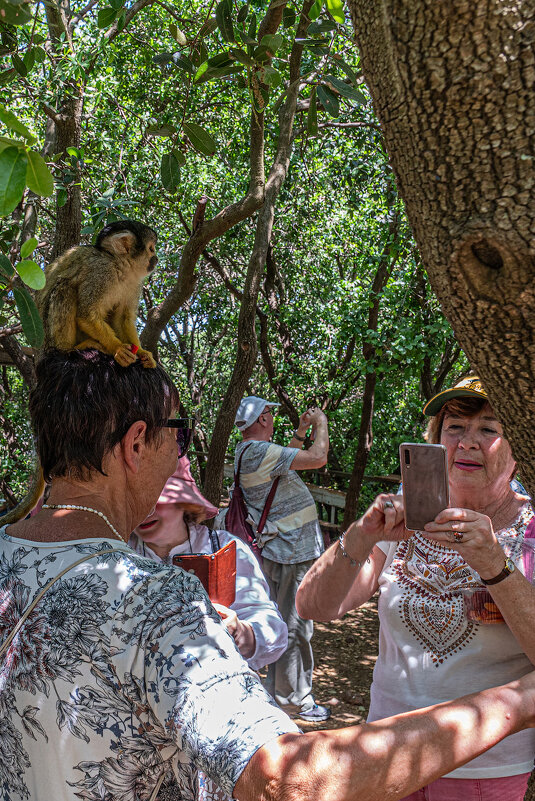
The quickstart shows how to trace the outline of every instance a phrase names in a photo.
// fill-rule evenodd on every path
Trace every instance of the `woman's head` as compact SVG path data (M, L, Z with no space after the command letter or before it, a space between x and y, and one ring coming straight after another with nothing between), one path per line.
M144 368L139 361L126 368L119 365L112 357L97 350L63 352L49 349L36 365L37 382L30 395L30 414L39 458L46 480L59 477L87 480L93 471L103 473L103 460L121 440L134 422L145 421L145 441L158 443L163 435L161 425L178 407L178 391L162 367Z
M431 419L427 429L427 441L444 445L447 451L450 486L453 491L471 491L484 494L489 502L509 491L509 483L516 473L516 465L508 442L504 436L502 426L495 416L491 406L485 399L479 398L454 397L443 404L439 412Z
M153 511L135 530L135 534L148 543L155 543L161 545L173 546L181 543L187 536L187 530L182 526L182 522L189 523L197 523L215 516L218 510L200 492L191 473L189 460L186 456L179 459L176 471L168 480Z

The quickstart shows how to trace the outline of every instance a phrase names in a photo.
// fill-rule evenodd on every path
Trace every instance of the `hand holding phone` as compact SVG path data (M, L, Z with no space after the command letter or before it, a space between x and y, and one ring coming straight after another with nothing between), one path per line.
M433 520L441 511L449 506L449 490L446 448L441 445L413 443L402 443L399 448L405 513L405 524L407 529L415 531L424 529L425 525Z

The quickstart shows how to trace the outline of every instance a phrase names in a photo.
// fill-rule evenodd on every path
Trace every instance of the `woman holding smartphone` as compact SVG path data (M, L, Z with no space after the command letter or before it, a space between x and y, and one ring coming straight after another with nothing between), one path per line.
M469 692L497 685L529 673L535 660L535 589L510 560L506 559L499 541L504 535L517 539L519 549L534 511L527 497L513 490L510 483L517 469L510 448L479 379L473 375L431 399L423 411L432 417L427 430L427 441L446 446L451 504L419 532L405 529L403 496L380 494L371 506L312 567L301 584L296 601L299 615L322 621L334 620L365 603L379 590L380 643L371 691L369 721L413 710ZM533 764L535 733L514 734L478 758L407 797L404 801L522 801ZM466 618L461 590L471 585L487 587L506 624L485 625Z

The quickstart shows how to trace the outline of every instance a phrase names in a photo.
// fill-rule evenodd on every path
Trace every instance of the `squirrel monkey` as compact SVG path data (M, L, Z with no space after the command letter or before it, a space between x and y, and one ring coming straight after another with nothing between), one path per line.
M135 324L143 279L155 268L158 260L155 251L157 235L153 229L135 220L125 220L108 224L98 235L95 246L80 246L69 249L45 269L46 287L37 294L36 300L43 322L45 334L43 349L54 347L63 350L96 348L113 356L124 368L139 358L145 367L156 367L152 353L141 348Z
M66 351L70 350L95 348L113 356L120 365L127 367L139 358L145 368L155 367L156 363L151 353L141 348L135 325L142 283L146 276L152 272L158 261L155 251L157 235L153 229L137 221L125 220L107 225L98 235L95 246L80 246L69 249L45 269L46 285L35 297L43 322L45 335L43 349L54 348ZM23 518L34 508L42 494L45 486L41 466L37 463L28 493L17 506L2 517L2 524L7 525Z

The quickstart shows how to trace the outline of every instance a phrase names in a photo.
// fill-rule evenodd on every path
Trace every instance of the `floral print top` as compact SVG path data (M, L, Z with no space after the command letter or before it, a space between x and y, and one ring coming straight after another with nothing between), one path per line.
M239 655L197 579L177 568L164 566L136 554L127 546L112 540L86 539L54 544L11 538L0 528L0 643L4 641L38 591L67 566L86 555L94 557L66 573L45 593L0 661L0 800L11 801L22 799L86 799L92 801L140 801L148 799L160 777L173 771L182 801L196 801L198 794L197 772L200 768L229 794L256 749L285 732L298 729L274 703ZM109 548L119 549L112 554L98 555Z

